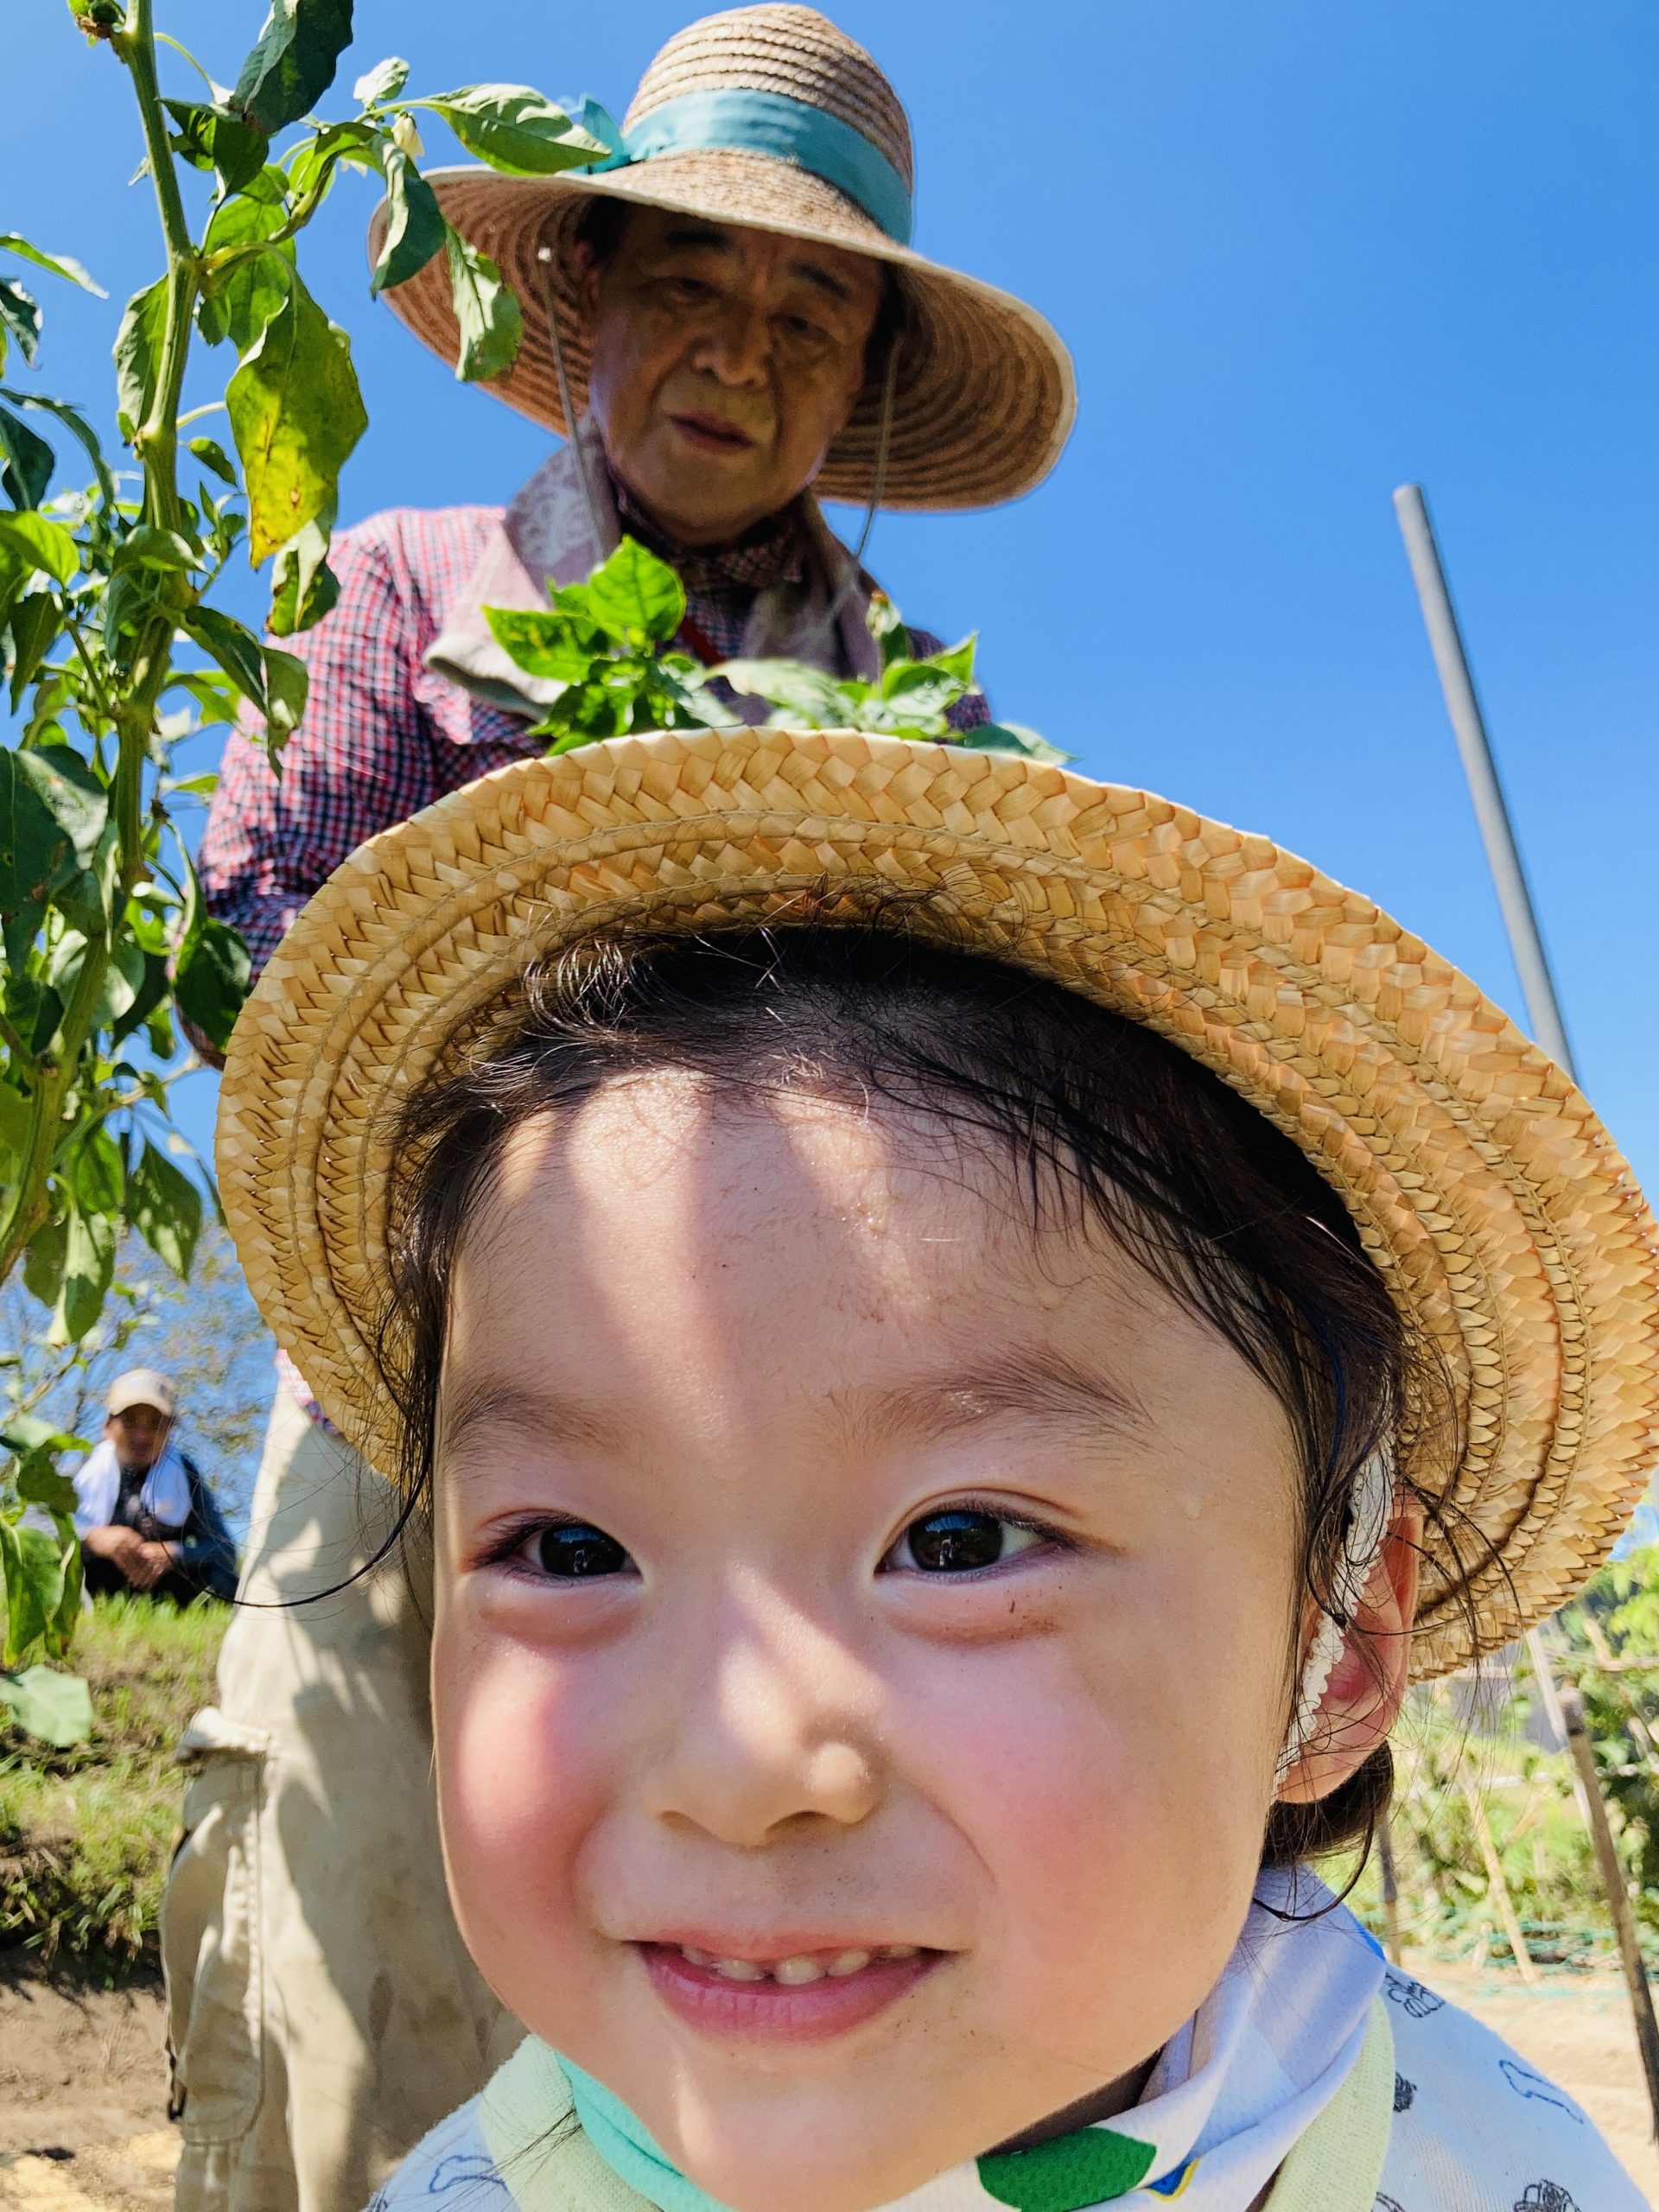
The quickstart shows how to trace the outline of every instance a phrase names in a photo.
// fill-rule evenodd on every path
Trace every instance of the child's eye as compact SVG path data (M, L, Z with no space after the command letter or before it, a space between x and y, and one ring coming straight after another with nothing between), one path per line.
M545 1574L560 1579L586 1579L627 1573L633 1564L626 1550L612 1537L590 1524L568 1522L543 1528L526 1541L524 1551Z
M964 1574L995 1567L1045 1541L1041 1531L983 1510L950 1507L912 1521L880 1563L884 1570L945 1575Z

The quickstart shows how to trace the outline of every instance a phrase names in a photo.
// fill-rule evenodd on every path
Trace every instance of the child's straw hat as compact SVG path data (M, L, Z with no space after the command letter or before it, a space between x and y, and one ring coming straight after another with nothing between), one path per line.
M550 292L576 411L586 406L588 337L576 306L575 228L597 194L814 240L887 263L897 272L906 312L880 503L906 509L974 508L1014 499L1040 481L1063 448L1076 407L1071 360L1058 336L1037 312L997 289L930 262L909 247L913 168L909 124L894 90L869 55L814 9L771 3L709 16L671 38L646 70L622 124L623 165L550 177L509 177L479 166L432 172L430 180L448 220L499 267L526 308L524 339L513 367L484 387L537 421L566 433L545 303ZM874 489L883 393L876 378L815 480L820 495L863 505ZM446 257L383 296L420 339L452 363L460 353ZM386 215L382 207L371 230L371 252L377 255Z
M996 753L862 734L741 730L623 738L498 771L362 846L309 903L267 967L233 1033L222 1094L217 1154L224 1201L255 1299L329 1414L381 1467L395 1465L395 1416L374 1384L390 1113L445 1048L507 991L526 959L596 920L702 931L857 908L875 890L922 893L907 918L1060 983L1153 1027L1224 1077L1300 1145L1345 1201L1397 1301L1442 1348L1460 1396L1465 1443L1449 1496L1467 1519L1480 1649L1493 1649L1560 1605L1607 1554L1653 1468L1659 1412L1659 1239L1632 1177L1575 1085L1465 978L1372 904L1268 842L1147 795ZM1471 1656L1459 1592L1444 1561L1427 1573L1417 1671L1444 1672Z

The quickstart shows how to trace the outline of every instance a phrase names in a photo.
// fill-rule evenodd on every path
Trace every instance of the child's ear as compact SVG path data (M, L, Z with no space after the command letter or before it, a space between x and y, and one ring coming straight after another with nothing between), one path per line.
M1326 1797L1352 1777L1388 1735L1397 1716L1407 1688L1411 1634L1417 1601L1424 1514L1420 1501L1402 1497L1347 1643L1332 1672L1306 1749L1281 1783L1276 1795L1281 1802L1308 1803ZM1311 1604L1303 1622L1302 1649L1306 1652L1319 1623Z

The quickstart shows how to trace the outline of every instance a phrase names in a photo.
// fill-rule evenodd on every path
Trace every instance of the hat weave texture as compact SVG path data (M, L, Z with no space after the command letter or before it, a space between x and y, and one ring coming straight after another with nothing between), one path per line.
M547 321L550 296L577 412L585 408L591 352L580 300L575 233L595 195L632 200L820 242L883 260L897 271L906 315L880 503L899 509L941 510L984 506L1020 496L1046 476L1065 442L1076 408L1070 357L1057 334L1036 311L994 287L944 268L893 240L844 193L799 165L753 152L709 149L664 155L620 170L524 179L470 166L429 173L446 219L500 268L526 309L524 341L513 366L483 387L531 418L567 435ZM909 125L895 92L871 57L825 17L807 6L767 4L709 16L671 38L645 72L623 122L626 130L686 94L731 90L775 93L818 107L864 135L908 184L915 175ZM882 403L880 376L872 378L814 482L820 496L862 504L874 492ZM445 257L439 255L415 276L383 295L391 308L432 349L454 363L460 349ZM377 258L387 215L384 204L371 223L370 258Z
M395 1465L396 1419L377 1388L372 1349L384 1285L388 1116L448 1048L511 990L526 960L594 923L702 931L859 910L880 890L921 893L906 924L1031 970L1151 1027L1222 1077L1289 1135L1340 1194L1398 1304L1440 1345L1461 1402L1464 1447L1448 1495L1463 1515L1483 1649L1558 1607L1606 1554L1649 1476L1659 1437L1659 1238L1641 1193L1582 1094L1471 982L1370 902L1270 843L1155 797L1008 757L866 734L741 730L625 738L499 770L361 847L311 901L266 969L234 1032L221 1098L218 1160L223 1198L255 1299L330 1414L384 1468ZM1432 1675L1473 1656L1459 1592L1444 1560L1427 1571L1414 1671Z

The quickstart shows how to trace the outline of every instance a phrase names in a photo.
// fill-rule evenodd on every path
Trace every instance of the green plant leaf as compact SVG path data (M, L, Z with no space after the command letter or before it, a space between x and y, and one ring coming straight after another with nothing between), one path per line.
M0 367L3 367L9 340L15 340L27 362L32 365L35 359L42 322L41 308L31 294L14 280L3 277L0 282Z
M67 584L78 572L80 559L74 538L67 529L33 511L12 515L0 514L0 542L34 569L48 575L60 584Z
M0 406L0 487L17 509L37 508L49 485L56 461L51 447L7 408Z
M452 228L446 226L453 303L461 341L455 374L463 380L487 380L505 372L516 358L523 336L523 321L518 302L495 264Z
M107 294L92 277L79 261L66 256L56 256L41 250L16 232L0 232L0 251L8 251L67 280L99 298L107 297Z
M227 198L242 189L264 166L270 144L268 134L239 118L205 104L167 100L163 104L179 128L171 143L195 168L215 171L221 194Z
M303 712L308 680L304 664L291 654L263 645L244 625L211 607L198 606L185 617L185 632L214 659L240 692L256 706L267 722L267 745L278 748L297 724Z
M200 564L201 551L177 531L140 522L130 530L118 547L111 564L112 569L143 568L174 572L187 571Z
M29 757L9 747L0 748L0 918L7 958L13 969L21 969L44 917L47 904L73 851L73 841L36 788L29 772L19 765Z
M181 1014L221 1052L228 1046L231 1033L250 988L251 963L246 947L236 931L213 918L203 921L200 933L181 954L175 980L175 996Z
M388 216L381 251L372 275L372 294L394 288L418 273L446 244L447 226L435 195L412 161L390 143L384 149L384 169L387 190Z
M273 570L273 594L268 627L275 636L286 637L308 630L332 611L340 596L340 582L327 563L333 516L332 506L326 518L313 522L277 550Z
M124 310L114 347L118 388L118 423L123 437L130 445L146 422L155 396L164 340L167 313L167 283L164 278L133 296Z
M93 1714L89 1688L84 1678L38 1665L16 1673L0 1674L0 1706L14 1727L55 1748L66 1749L88 1739L92 1733ZM79 1580L77 1577L76 1599L79 1603Z
M1017 724L987 723L954 735L952 741L966 749L1009 753L1046 765L1064 766L1074 757L1051 744L1033 730Z
M250 557L255 568L324 512L336 498L340 471L368 425L346 334L327 318L295 274L289 280L289 294L229 384L226 398L250 505Z
M35 1235L26 1251L23 1266L25 1288L41 1306L54 1309L58 1300L67 1255L67 1222L61 1216L43 1226Z
M305 663L296 655L268 645L264 649L267 696L268 743L279 747L298 726L302 717L308 693L308 671Z
M977 640L976 632L956 645L919 660L906 655L895 656L885 669L880 688L883 695L890 697L908 688L912 689L925 678L915 672L923 671L925 677L945 677L958 685L958 695L972 686Z
M92 866L108 820L108 793L92 767L67 743L54 743L18 752L15 757L17 774L29 781L70 842L78 867Z
M48 1624L60 1593L60 1578L55 1546L40 1531L21 1528L0 1516L0 1585L5 1601L4 1641L0 1643L0 1665L15 1669L43 1643Z
M659 643L674 636L685 617L685 591L675 570L633 538L625 536L611 556L592 573L586 586L587 600L593 618L615 634L632 642Z
M720 664L709 674L724 678L738 694L760 698L798 718L805 728L846 727L851 715L848 693L851 689L809 664L785 659L738 660Z
M127 1184L127 1218L165 1264L181 1280L188 1277L202 1224L203 1205L201 1190L147 1140Z
M269 137L302 118L334 81L340 56L352 41L353 0L275 0L257 41L244 63L231 99L235 111Z
M598 654L603 651L603 638L593 624L576 620L559 613L486 607L483 610L493 634L517 666L537 677L569 683L587 680Z
M866 613L866 626L880 649L884 669L897 659L909 656L911 650L909 633L896 607L886 593L877 590L872 594Z
M290 197L303 197L318 206L331 188L334 172L341 164L366 172L378 165L385 130L375 122L357 118L321 127L293 149L284 160Z
M68 1211L65 1268L54 1322L54 1332L60 1341L69 1344L81 1341L97 1323L112 1279L118 1225L115 1214L85 1211L73 1202Z
M396 99L404 87L410 73L410 63L394 56L382 61L373 69L359 77L353 86L353 97L360 106L367 107Z
M10 690L10 702L14 714L20 710L22 696L63 626L60 607L52 594L40 591L21 598L12 607L10 621L13 646L13 665Z
M200 463L228 485L235 488L239 480L234 466L216 442L206 436L200 436L188 441L188 450Z
M92 463L105 501L113 505L116 496L115 483L104 457L99 439L79 411L63 401L33 393L21 394L13 392L10 396L32 408L49 412L69 429L85 448ZM50 474L51 448L42 447L48 457L48 480Z
M499 172L518 176L550 175L605 157L611 149L585 131L573 117L531 86L498 83L473 86L410 105L430 108L443 116L467 150Z
M210 269L196 310L198 327L206 343L216 345L230 339L240 357L248 354L288 296L296 256L293 239L268 245L266 251L239 260L222 273ZM203 260L271 239L289 219L288 181L280 168L267 166L242 192L214 211L203 241Z
M22 1503L36 1505L48 1511L73 1516L78 1502L73 1479L57 1470L52 1457L53 1451L74 1448L75 1440L64 1438L25 1455L16 1479L17 1497Z

